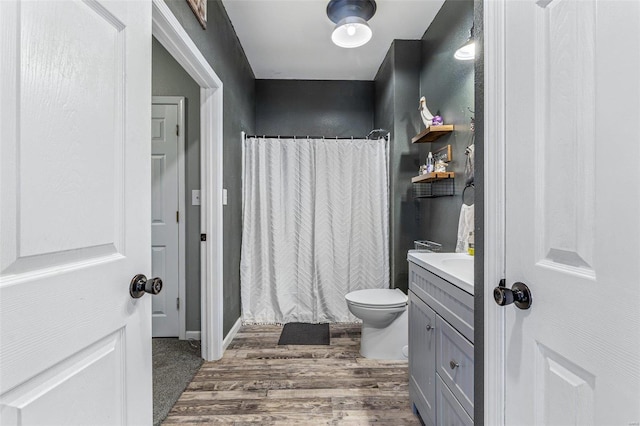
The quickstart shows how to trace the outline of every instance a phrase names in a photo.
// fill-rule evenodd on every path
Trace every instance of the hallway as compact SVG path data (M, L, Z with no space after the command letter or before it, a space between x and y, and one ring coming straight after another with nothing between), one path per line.
M409 403L407 365L406 361L382 361L365 359L359 356L360 324L331 324L331 346L276 346L282 326L243 326L220 361L205 362L169 414L164 424L178 424L204 422L219 424L297 424L366 425L372 423L394 425L420 425L419 421L413 414Z

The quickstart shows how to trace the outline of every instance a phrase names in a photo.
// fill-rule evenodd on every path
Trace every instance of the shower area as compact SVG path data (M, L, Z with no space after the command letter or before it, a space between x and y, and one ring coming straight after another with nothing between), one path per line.
M389 287L389 164L387 131L377 130L362 138L296 137L245 136L243 140L243 227L240 268L242 313L243 323L340 322L353 322L357 320L348 310L344 295L354 290Z

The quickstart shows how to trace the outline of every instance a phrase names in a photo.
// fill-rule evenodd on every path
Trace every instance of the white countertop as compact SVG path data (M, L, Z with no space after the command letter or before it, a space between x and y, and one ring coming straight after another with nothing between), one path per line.
M473 257L465 253L433 253L411 250L408 251L407 260L435 274L448 281L465 291L473 295L474 293L474 266Z

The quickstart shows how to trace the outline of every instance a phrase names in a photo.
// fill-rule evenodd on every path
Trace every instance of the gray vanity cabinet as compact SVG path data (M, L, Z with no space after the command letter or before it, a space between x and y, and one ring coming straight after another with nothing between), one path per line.
M451 283L421 267L409 262L409 388L411 401L426 425L473 425L473 296Z

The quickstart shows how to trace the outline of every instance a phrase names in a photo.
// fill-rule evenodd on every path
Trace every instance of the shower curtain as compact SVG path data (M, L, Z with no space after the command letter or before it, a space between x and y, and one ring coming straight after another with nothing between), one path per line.
M349 313L344 296L351 291L368 288L389 288L388 171L386 141L362 139L306 139L246 138L244 142L243 203L243 228L241 258L241 290L243 323L331 322L350 322L358 320Z

